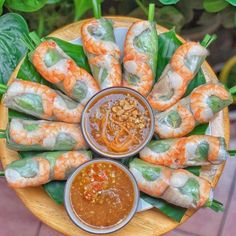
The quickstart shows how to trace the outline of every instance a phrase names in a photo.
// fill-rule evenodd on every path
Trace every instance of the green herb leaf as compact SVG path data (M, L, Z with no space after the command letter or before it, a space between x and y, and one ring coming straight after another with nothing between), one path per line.
M199 189L200 187L199 182L194 178L189 178L183 187L180 188L180 192L182 192L182 193L191 197L197 202L199 200L200 194L200 189Z
M57 50L53 49L49 49L46 54L44 60L45 63L47 67L50 67L54 65L59 62L59 61L63 59L63 56L60 54L59 53Z
M42 97L36 94L23 94L14 98L15 103L24 111L28 112L32 112L31 114L35 113L38 114L43 114L44 110L42 102Z
M213 13L218 12L222 10L228 6L228 2L224 0L203 0L203 5L204 9L208 12L212 12Z
M145 201L150 204L154 207L158 209L163 213L172 219L178 222L180 222L184 215L187 209L170 204L161 199L159 199L155 198L143 193L141 193L141 198Z
M5 3L8 8L19 11L26 12L33 12L38 10L44 6L47 2L47 0L16 0L6 0Z
M160 0L158 1L165 5L175 4L181 0Z
M234 0L227 0L225 1L231 4L231 5L236 6L236 1Z
M153 151L157 153L162 153L167 151L171 148L172 140L154 140L150 142L147 146L149 148Z
M206 141L201 142L198 146L197 146L195 154L198 160L207 160L209 149L209 143Z
M0 0L0 15L2 14L3 8L2 10L5 0Z
M175 27L176 31L179 32L184 25L185 23L185 19L184 14L181 13L176 7L172 6L165 6L157 10L156 17L158 24L162 25L169 29Z
M20 15L13 13L9 13L0 17L0 56L1 54L0 61L0 83L7 83L12 73L19 62L26 53L27 49L20 39L25 34L29 33L27 25L25 21Z
M206 131L209 125L210 124L201 124L197 126L196 126L193 131L192 131L186 136L197 135L201 135L206 134Z
M64 200L64 190L66 182L67 181L53 181L48 183L44 185L43 186L43 187L47 194L58 204L63 204Z
M74 0L75 11L75 15L74 19L75 21L80 19L87 11L93 8L92 0ZM103 0L97 0L99 4L100 3L104 1Z
M39 168L38 162L34 159L26 158L28 159L17 160L9 164L7 168L13 169L17 171L20 175L26 178L31 178L37 175Z
M191 166L184 168L186 170L197 176L200 176L201 166Z
M9 119L18 118L32 120L37 118L33 117L32 117L17 111L9 109L8 112L8 117Z

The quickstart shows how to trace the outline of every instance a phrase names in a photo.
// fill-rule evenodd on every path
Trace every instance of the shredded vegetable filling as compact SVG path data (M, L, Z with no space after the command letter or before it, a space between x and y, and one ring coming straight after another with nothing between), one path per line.
M102 162L93 163L87 166L76 176L72 184L71 191L71 201L73 209L77 216L85 223L92 226L99 227L111 226L119 223L129 215L134 203L134 187L128 175L121 169L113 164L100 161Z
M110 94L105 96L95 103L89 110L89 115L90 127L87 128L91 134L94 143L97 143L100 149L104 151L119 153L124 153L132 151L141 145L147 137L150 130L150 116L149 112L141 102L135 97L126 92L126 93L119 92L115 94Z

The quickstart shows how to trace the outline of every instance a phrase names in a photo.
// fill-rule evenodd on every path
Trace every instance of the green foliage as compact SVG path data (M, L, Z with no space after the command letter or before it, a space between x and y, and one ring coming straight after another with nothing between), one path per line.
M172 219L178 222L180 222L185 213L187 209L170 204L161 199L159 199L155 198L143 193L141 193L141 198L145 201L152 205L154 207L158 209L163 213Z
M203 0L203 6L206 11L209 12L213 13L218 12L224 9L228 6L228 3L224 0Z
M181 0L160 0L158 1L165 5L168 5L175 4Z
M26 12L33 12L38 10L42 8L47 2L47 0L14 0L6 0L5 3L8 8L19 11Z
M64 200L64 190L66 182L67 181L53 181L48 183L44 185L43 186L43 187L47 194L58 204L63 204Z
M231 5L236 6L236 1L234 0L227 0L225 1L231 4Z
M0 0L0 16L2 13L3 8L2 10L5 0Z
M75 18L75 20L79 20L87 11L93 8L92 0L74 0L75 12L74 20ZM104 0L98 0L99 4L100 3Z
M9 13L0 17L0 56L0 83L6 84L10 77L13 71L19 62L26 53L27 49L23 43L20 39L24 34L28 34L28 27L24 19L20 15L13 13Z

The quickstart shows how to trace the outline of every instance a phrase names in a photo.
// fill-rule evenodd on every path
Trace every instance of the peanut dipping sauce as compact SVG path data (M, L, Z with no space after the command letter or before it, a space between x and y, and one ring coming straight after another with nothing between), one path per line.
M76 176L72 183L70 192L71 204L74 212L80 220L89 225L95 227L104 227L116 225L128 216L134 204L134 187L127 173L116 165L111 163L105 162L101 161L101 162L92 163L84 167Z
M114 93L107 94L103 97L96 100L91 104L87 112L89 121L87 125L87 129L91 140L95 143L98 148L104 152L119 153L128 153L134 150L140 146L147 138L150 131L150 115L148 110L145 105L139 98L134 95L127 92L117 91L112 92Z

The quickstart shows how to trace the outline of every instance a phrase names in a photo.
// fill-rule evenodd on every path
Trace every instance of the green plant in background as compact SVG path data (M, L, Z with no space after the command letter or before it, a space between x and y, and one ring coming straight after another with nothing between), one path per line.
M156 14L156 18L159 23L160 24L168 28L175 26L177 32L191 28L192 31L201 31L207 29L213 31L222 24L226 28L231 28L235 26L236 0L99 0L99 2L104 2L103 7L104 15L127 15L146 18L147 12L147 7L149 3L153 2L157 5ZM0 14L10 12L16 12L21 14L27 21L31 30L36 30L40 36L45 35L57 28L70 22L91 16L92 0L9 0L0 0Z

